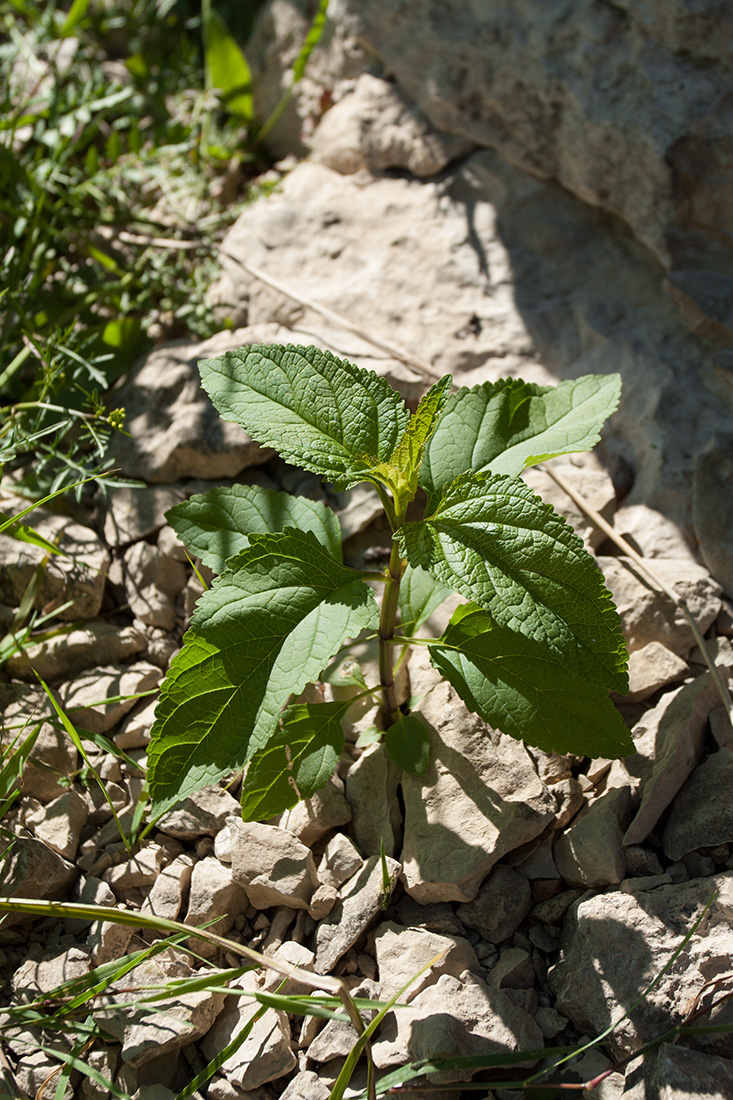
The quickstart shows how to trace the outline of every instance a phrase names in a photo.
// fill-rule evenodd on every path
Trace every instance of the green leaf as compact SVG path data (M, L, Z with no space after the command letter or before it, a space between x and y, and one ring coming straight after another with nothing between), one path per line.
M26 525L16 522L4 512L0 512L0 520L5 521L11 519L10 525L3 523L3 529L7 535L19 541L34 545L54 555L67 556L65 552Z
M452 589L447 587L428 571L417 566L407 568L401 581L399 593L399 604L401 620L401 632L407 636L413 636L434 611L450 594Z
M335 561L311 532L289 528L282 534L250 535L250 545L227 563L227 569L200 598L182 649L172 663L161 692L148 752L152 812L156 817L203 786L243 767L271 739L282 709L292 694L298 695L330 661L347 638L377 624L378 612L371 589L353 572Z
M588 376L563 382L555 387L542 387L516 379L507 379L461 390L450 398L430 443L421 469L420 484L429 494L429 508L434 506L443 489L464 471L501 473L516 476L525 468L560 454L590 450L598 442L601 426L618 405L621 388L620 375Z
M492 622L489 614L471 603L457 609L443 638L429 648L434 667L447 678L469 708L502 732L546 751L613 758L634 752L633 740L603 687L585 681L566 665L554 660L543 645L533 639Z
M372 470L372 474L389 487L395 498L398 512L403 513L407 505L415 496L418 484L418 477L426 446L436 427L447 397L452 381L451 375L447 375L431 387L421 400L415 413L410 419L392 454L386 463L381 463Z
M334 512L321 503L254 485L215 488L204 494L192 496L188 501L175 506L166 513L166 518L191 552L216 573L223 572L227 560L248 546L250 534L280 533L288 526L311 531L336 561L342 561L340 525Z
M411 714L407 715L400 713L397 719L387 730L384 737L386 751L392 760L404 771L419 776L424 775L428 768L430 755L430 739L426 725L418 715Z
M208 86L220 90L222 104L233 114L241 118L246 122L251 122L254 117L254 108L251 87L252 83L250 69L245 56L220 15L210 7L205 22L205 62Z
M59 33L59 38L66 38L72 35L81 21L86 16L90 0L74 0L67 16Z
M329 781L338 763L345 743L341 720L349 703L321 703L316 704L294 704L285 709L280 726L262 749L255 753L247 768L242 795L242 816L244 821L261 821L291 809L299 800L310 798Z
M572 528L518 478L470 473L456 479L445 492L436 511L425 520L404 525L394 534L401 553L412 565L424 567L446 584L491 612L495 621L546 646L555 659L571 663L582 677L625 693L628 689L626 649L618 614L595 563Z
M407 423L408 413L401 398L383 378L314 347L251 345L199 363L204 388L225 420L235 421L263 445L272 447L288 462L315 473L344 489L371 478L371 468L390 457Z

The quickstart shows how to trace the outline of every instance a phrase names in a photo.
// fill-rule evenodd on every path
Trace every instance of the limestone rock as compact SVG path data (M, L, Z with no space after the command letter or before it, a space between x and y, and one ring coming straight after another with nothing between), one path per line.
M733 1061L708 1053L692 1050L684 1046L664 1043L645 1056L641 1064L631 1067L627 1076L622 1100L643 1100L650 1096L658 1096L662 1100L698 1100L702 1095L711 1100L733 1100Z
M72 721L79 726L100 733L108 733L137 702L136 695L156 687L162 678L161 669L142 660L126 666L120 665L101 666L90 669L58 688L59 701ZM113 703L105 701L119 696L123 697Z
M730 16L716 4L631 4L546 7L538 0L492 9L467 7L459 12L438 6L427 13L419 0L341 0L337 14L342 34L354 34L436 127L497 150L504 159L535 175L555 180L587 202L623 218L638 238L665 263L687 233L694 232L698 254L705 248L717 255L714 235L733 215L725 190L730 171L722 149L730 145L730 123L723 106L730 73L726 47L732 33ZM630 71L629 57L643 60Z
M224 1004L225 994L203 990L188 992L149 1005L133 1003L145 995L145 987L164 984L168 979L188 977L193 973L191 967L170 948L156 957L147 959L109 988L113 995L117 984L125 988L124 1001L133 1005L105 1014L105 1028L122 1043L121 1057L124 1063L133 1067L140 1067L152 1059L187 1046L209 1032ZM141 993L129 992L127 987L142 987ZM115 999L121 1000L119 992Z
M663 840L665 855L672 860L677 860L695 849L715 846L733 841L733 751L728 748L721 748L702 763L689 777L674 799L664 832Z
M238 812L238 803L229 792L218 786L206 786L183 800L173 809L161 817L155 825L163 833L181 840L194 840L202 836L216 836L225 826L226 821Z
M606 781L605 790L582 810L571 826L559 836L554 851L556 865L564 880L571 886L599 887L620 882L624 877L626 870L626 857L624 847L624 832L633 811L634 803L633 781L620 762L616 762Z
M629 691L627 696L614 696L626 702L640 702L648 698L661 688L684 679L689 671L687 663L660 642L653 641L630 653L628 670L629 676Z
M109 565L109 554L94 531L67 518L36 509L22 521L63 551L63 555L49 555L43 548L0 534L0 601L17 608L38 566L46 562L33 606L39 610L53 604L59 606L68 601L72 604L58 614L62 620L92 619L99 613L103 596L106 572Z
M466 970L459 978L445 974L417 995L408 1007L388 1014L373 1045L373 1053L376 1065L381 1068L402 1064L407 1061L433 1057L439 1052L442 1057L468 1056L544 1047L544 1040L541 1031L530 1015L514 1004L505 991L492 988L477 976ZM451 1080L466 1080L465 1076L459 1071L451 1073Z
M247 1038L221 1065L220 1070L232 1084L246 1091L251 1091L269 1082L280 1078L295 1068L297 1061L290 1044L288 1020L285 1013L269 1009L259 1020L255 1021ZM207 1059L213 1059L248 1026L260 1006L257 1001L240 996L234 1006L224 1011L200 1044ZM255 991L258 987L249 972L237 983L245 990Z
M695 529L703 559L713 575L728 596L733 596L733 495L730 488L733 483L733 434L715 438L707 450L696 459L693 488L693 514Z
M319 1074L309 1070L304 1070L296 1075L287 1086L281 1096L281 1100L329 1100L331 1089L321 1078Z
M119 486L109 491L107 503L107 509L104 521L104 534L107 544L112 547L124 546L147 538L165 525L165 512L186 498L186 491L179 486L162 486Z
M416 690L428 692L419 707L431 735L431 765L423 778L403 774L402 785L405 807L405 820L402 858L407 892L420 902L445 901L471 901L491 868L508 852L539 835L554 815L554 799L537 775L526 749L518 742L493 730L477 716L470 714L451 687L423 664L427 676Z
M125 894L128 890L143 886L150 886L155 882L162 868L168 860L166 851L160 844L153 842L148 842L137 853L128 859L120 862L103 872L102 877L112 888L117 896L124 900Z
M352 816L350 832L362 856L368 857L380 853L382 841L387 855L394 856L396 852L401 824L397 791L400 773L398 768L386 754L383 745L379 743L368 747L349 768L346 778L346 798L351 808Z
M78 753L66 731L59 729L47 722L43 722L23 771L23 791L25 795L44 801L50 801L64 794L68 788L68 778L76 771ZM19 693L19 698L4 711L5 736L15 737L24 727L25 735L30 734L39 718L50 716L51 703L39 689L30 688Z
M338 889L363 866L363 860L353 843L342 833L336 832L325 846L318 868L318 877L323 884L328 884Z
M404 168L417 177L435 176L452 160L470 151L471 143L459 136L436 132L423 115L408 103L395 85L364 72L357 80L351 93L347 94L323 116L313 135L312 144L312 158L346 175L366 169L376 174L391 168Z
M128 751L144 747L149 743L151 731L158 699L154 696L150 698L141 700L139 706L134 709L123 722L119 730L113 734L114 743L121 749Z
M406 928L388 920L379 926L374 935L374 949L379 975L379 996L381 1000L388 1000L402 989L429 961L442 953L442 957L427 971L420 975L399 998L400 1003L409 1003L427 986L435 983L442 974L450 974L458 978L465 970L477 971L480 963L471 944L462 937L440 935L423 929Z
M642 844L665 810L700 760L708 715L717 704L718 694L710 674L706 673L687 685L665 694L654 709L648 711L633 732L636 754L626 759L627 770L641 779L639 791L639 807L624 836L624 845Z
M125 590L128 603L136 618L146 625L172 631L176 623L175 598L184 588L187 578L186 569L181 562L161 554L159 550L144 542L135 542L124 554L123 563Z
M88 973L91 967L88 953L76 945L62 951L51 952L39 958L26 960L13 974L12 985L14 993L24 1002L35 999L39 994L48 993L64 982L83 977Z
M311 798L299 801L296 806L275 818L271 819L270 823L290 831L305 845L311 847L332 829L345 825L351 820L352 812L343 790L343 781L335 774L325 786L316 792Z
M511 937L529 912L531 905L531 893L528 879L507 866L499 865L493 869L487 878L481 885L475 899L459 906L456 914L464 925L477 931L482 938L497 944Z
M192 856L183 853L161 870L141 908L142 913L161 917L165 919L174 920L178 919L189 890L194 862Z
M87 938L87 944L93 964L97 966L119 959L126 954L132 938L137 930L132 925L113 922L97 921L92 925Z
M671 602L668 597L654 588L641 571L630 559L599 556L597 561L621 617L623 629L630 652L639 649L653 641L661 642L680 657L689 653L695 641L692 631L682 611ZM652 566L659 576L684 599L703 634L715 620L720 609L720 587L704 568L688 560L672 559L657 559Z
M231 868L222 865L214 856L208 856L195 864L191 875L188 908L184 923L189 925L200 926L214 920L209 930L224 937L233 926L237 915L245 913L249 903L244 889L233 880ZM192 948L206 957L213 958L218 954L218 948L201 940L193 938L188 942Z
M38 813L26 816L26 822L33 830L37 838L65 859L73 862L79 843L82 830L89 816L89 812L86 802L73 788L47 804Z
M334 1058L347 1056L353 1048L358 1038L356 1030L349 1021L329 1020L308 1048L308 1058L320 1063L330 1062ZM380 995L379 984L371 980L367 979L354 988L352 996L364 998L377 999ZM365 1024L369 1022L375 1013L370 1010L360 1009Z
M61 899L73 885L79 874L75 866L68 862L41 841L31 837L15 837L10 848L8 841L3 841L4 856L0 866L0 896L22 898ZM10 925L24 919L5 913L5 924Z
M632 1018L623 1020L608 1038L613 1051L623 1055L662 1032L709 979L729 971L733 963L733 946L730 935L730 916L733 905L733 871L705 879L697 879L677 885L663 885L642 894L609 892L580 900L570 911L564 925L559 961L550 973L550 984L557 998L556 1008L570 1019L581 1032L595 1035L621 1016L620 1005L625 1011L659 973L717 890L699 934L694 936ZM728 1057L733 1053L731 1034L697 1035L690 1045ZM731 1021L729 1002L705 1017L706 1024ZM710 991L704 995L704 1002L709 1003Z
M239 817L230 817L229 822L232 847L232 875L234 882L244 888L251 904L258 909L265 909L275 905L282 905L297 909L307 909L318 882L312 853L291 832L274 826L252 822L243 822Z
M154 483L171 483L186 477L217 479L235 475L247 466L260 463L269 456L235 424L223 422L202 389L196 364L200 359L212 357L246 344L246 336L236 331L227 331L201 342L179 342L154 348L137 366L130 379L114 398L127 410L126 433L117 433L110 444L110 455L128 477L141 478Z
M330 972L339 960L356 942L380 910L384 897L385 886L380 856L373 856L366 860L363 866L341 889L339 901L326 919L320 922L316 931L316 972L322 974ZM400 865L387 855L386 860L389 882L389 892L393 889L400 871Z
M691 540L679 526L659 511L641 503L632 504L624 503L615 514L614 527L617 532L631 543L634 548L645 558L686 560L699 563Z
M97 665L121 662L144 650L147 642L144 634L134 626L122 627L99 620L87 623L66 633L58 634L28 647L7 662L5 668L12 677L36 683L36 672L49 684L71 678L81 671Z

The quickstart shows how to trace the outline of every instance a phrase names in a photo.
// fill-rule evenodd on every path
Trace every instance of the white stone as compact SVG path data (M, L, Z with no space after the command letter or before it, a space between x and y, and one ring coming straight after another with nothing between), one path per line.
M682 1005L689 1004L707 980L733 970L733 942L729 931L733 905L733 872L726 873L677 885L664 885L635 895L615 890L581 900L567 913L558 962L550 973L550 982L557 999L556 1007L583 1033L596 1034L618 1020L607 1041L614 1053L624 1055L663 1032ZM688 1036L694 1046L729 1058L733 1052L733 1039L730 1033ZM672 963L671 956L713 898L699 934L693 935L682 953ZM643 1010L624 1018L627 1010L670 962L669 968L646 998ZM704 1018L708 1024L731 1018L725 1005Z
M386 921L379 926L374 935L374 949L379 975L379 998L384 1001L389 1000L413 980L399 998L400 1003L410 1003L422 990L435 983L442 974L450 974L457 978L466 970L478 971L480 965L475 952L468 940L459 937L439 935L424 929L406 928L391 921ZM432 959L436 959L432 966L418 977L418 973Z
M310 851L289 831L270 825L243 821L236 816L229 819L231 837L232 867L233 880L245 889L250 902L256 909L264 909L277 905L306 909L318 884L314 860Z

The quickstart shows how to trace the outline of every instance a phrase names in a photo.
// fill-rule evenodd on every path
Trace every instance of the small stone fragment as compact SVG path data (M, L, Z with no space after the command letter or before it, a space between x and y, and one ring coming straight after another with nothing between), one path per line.
M243 822L241 818L232 816L229 820L232 845L232 876L235 883L244 887L251 904L258 909L265 909L275 905L306 909L318 884L312 853L289 831L270 825L253 822Z
M626 759L628 771L641 779L638 809L624 836L625 846L641 844L648 836L667 807L700 760L708 715L718 702L718 694L711 676L708 672L692 682L664 695L653 710L648 711L632 732L637 753Z
M597 561L620 615L625 636L630 652L639 649L653 641L661 642L681 658L688 654L695 643L694 635L682 610L649 582L630 558L598 556ZM704 634L717 617L721 604L720 598L721 588L704 568L687 559L665 559L655 559L654 568L661 578L684 599L700 630Z
M349 769L346 779L346 797L352 812L350 832L361 854L366 857L380 853L382 841L387 856L394 856L401 825L397 793L400 771L388 756L381 743L368 747Z
M39 610L51 604L59 606L70 600L71 606L58 613L63 621L96 618L101 607L109 558L107 550L93 530L38 507L22 521L47 540L57 545L65 553L48 557L46 550L41 547L0 534L0 601L17 608L39 564L44 565L42 577L33 606ZM20 507L27 507L27 502L23 501Z
M363 866L363 860L352 841L342 833L337 832L327 843L318 866L318 876L321 882L335 887L337 890Z
M186 570L182 563L173 558L165 557L155 548L144 542L136 542L126 551L123 558L125 592L130 606L137 619L150 626L170 631L176 626L175 598L183 589L187 580Z
M238 803L229 792L217 786L207 786L182 800L176 807L161 817L156 825L159 830L177 839L190 841L206 835L216 837L225 827L226 821L238 812Z
M406 928L390 921L381 924L374 934L374 948L380 983L379 997L383 1000L388 1000L409 983L411 979L415 979L400 997L400 1003L409 1003L420 991L436 981L440 975L446 973L458 976L466 970L476 971L479 967L478 959L472 945L464 938L443 936L421 929ZM442 956L426 971L417 978L418 972L435 956Z
M129 859L110 868L103 873L102 877L112 888L117 896L124 901L125 891L138 887L152 885L167 861L167 854L160 844L151 842Z
M721 748L702 763L687 780L673 801L663 836L664 853L670 860L677 860L699 848L709 847L733 841L733 751L729 748Z
M169 864L162 868L141 908L141 914L158 916L170 920L177 920L181 912L184 900L188 894L194 862L189 854L185 853L180 855Z
M569 885L598 887L620 882L626 873L626 860L623 832L633 811L634 795L632 782L622 765L618 762L618 785L608 782L605 791L583 809L573 823L559 838L554 850L555 862L562 877Z
M79 873L76 867L64 859L40 840L29 837L15 837L12 842L4 840L0 849L5 854L0 862L0 895L7 897L46 899L50 900L63 898L67 890L72 887ZM5 927L26 919L7 912L4 916Z
M621 698L627 702L637 702L645 700L666 685L677 682L685 678L689 671L687 663L661 642L651 641L630 654L628 670L629 676L629 693Z
M122 1062L135 1068L161 1056L188 1046L209 1032L225 1001L225 994L199 989L150 1004L132 1005L104 1015L106 1029L122 1043ZM168 979L188 977L194 973L192 969L174 949L168 949L155 957L147 959L110 987L110 995L117 1001L134 1002L146 993L135 993L136 988L143 990L150 986L163 986ZM117 984L125 990L124 995L116 992Z
M352 810L343 793L344 788L342 780L335 774L325 786L316 792L311 798L299 801L296 806L272 819L269 823L289 830L304 844L310 847L333 829L348 824L352 816Z
M555 800L540 779L524 745L492 729L477 716L469 713L451 686L432 671L421 653L410 665L411 678L420 671L419 687L413 681L413 689L426 694L419 709L431 736L431 762L425 777L402 774L402 785L405 807L404 839L402 853L406 890L419 902L472 901L491 868L507 853L540 835L554 816Z
M86 802L73 788L49 803L39 811L26 817L26 823L40 840L65 859L73 862L77 851L82 830L89 816L89 812Z
M145 539L166 524L165 512L185 499L186 493L180 486L118 486L108 493L107 510L104 521L104 537L110 547L119 547Z
M34 999L40 994L49 992L65 982L86 975L91 967L88 953L78 946L74 946L65 950L47 954L40 959L28 959L13 974L12 985L15 995L24 1002Z
M318 1074L308 1069L299 1073L294 1077L281 1095L281 1100L329 1100L331 1090Z
M313 1041L308 1050L308 1058L320 1063L330 1062L334 1058L347 1056L359 1038L353 1025L349 1021L329 1020ZM373 981L366 980L352 990L352 996L364 998L376 999L381 996L379 984ZM365 1023L368 1023L375 1013L361 1008L360 1013Z
M146 747L149 741L158 699L153 697L141 701L140 706L131 712L122 724L121 728L113 734L112 738L116 746L128 752L133 749Z
M309 908L309 913L313 920L318 921L324 919L331 911L338 898L338 890L333 886L329 884L321 884L317 888L312 896Z
M467 970L459 979L446 973L419 994L407 1008L388 1014L373 1045L374 1061L379 1068L403 1064L407 1061L434 1057L438 1050L443 1057L469 1056L527 1049L536 1049L544 1047L542 1032L529 1014L513 1002L505 991L489 985ZM460 1072L451 1074L452 1079L467 1079Z
M184 924L198 926L216 920L209 930L224 937L233 926L237 915L245 913L249 903L247 895L240 885L233 881L231 868L221 864L214 856L208 856L195 864L191 875L188 908ZM218 947L195 938L189 941L190 946L205 957L212 958L218 954Z
M530 911L531 905L531 893L528 879L504 864L495 867L480 888L475 899L458 907L457 914L464 925L475 930L485 939L497 944L510 938Z
M650 1052L638 1066L632 1066L627 1074L623 1100L646 1100L650 1097L658 1097L662 1100L716 1100L733 1100L733 1061L709 1053L690 1049L684 1046L665 1043Z
M5 668L12 677L36 683L36 673L47 682L52 684L73 677L81 671L94 666L112 664L123 661L144 649L147 643L144 634L134 626L122 627L102 621L93 621L66 633L58 634L28 647L7 661Z
M341 888L340 899L328 917L319 924L316 933L316 972L322 974L331 972L339 960L356 942L377 914L385 898L385 885L383 881L382 864L379 856L373 856L366 860L360 871ZM401 869L400 864L386 856L387 871L389 878L387 889L388 895L394 887Z
M109 921L95 921L87 938L87 944L93 964L98 966L122 957L126 952L136 928L131 925Z
M232 1084L246 1091L251 1091L292 1071L297 1066L297 1059L291 1048L289 1023L285 1013L270 1009L254 1023L247 1038L221 1065L221 1071ZM248 1026L260 1007L259 1002L240 996L234 1006L224 1011L202 1041L201 1048L208 1059L214 1058ZM253 992L259 989L251 971L238 980L240 988Z
M612 891L580 899L566 917L562 935L560 957L548 976L558 1011L569 1018L581 1033L596 1034L617 1017L619 1005L633 1005L650 983L668 967L653 989L645 995L644 1011L621 1019L607 1039L613 1053L623 1056L663 1032L680 1005L689 1004L708 979L733 970L733 944L730 933L730 915L733 904L733 871L708 878L661 886L638 894ZM733 1035L728 1032L695 1035L695 1046L727 1058L733 1056ZM708 905L703 934L693 935L682 953L672 961L672 955ZM706 1015L706 1024L722 1024L731 1020L730 1001Z
M74 724L98 733L107 733L136 705L138 695L156 687L161 679L161 669L141 660L128 666L101 666L90 669L57 689L60 702ZM115 703L105 700L120 697Z

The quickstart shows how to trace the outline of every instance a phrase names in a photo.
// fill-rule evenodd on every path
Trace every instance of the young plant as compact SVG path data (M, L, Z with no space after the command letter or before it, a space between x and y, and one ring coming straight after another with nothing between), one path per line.
M220 487L172 508L167 517L188 548L219 576L200 599L182 646L163 684L148 754L152 812L156 817L204 785L245 767L242 801L244 819L261 820L283 811L323 787L336 767L345 742L341 722L351 702L292 702L363 631L378 639L380 684L362 686L365 695L381 694L385 749L403 770L423 775L429 765L430 733L417 713L402 713L394 686L395 653L412 644L428 645L432 664L449 680L468 708L505 733L545 750L615 758L634 751L630 737L607 692L627 692L626 651L617 612L593 560L566 522L518 477L523 469L553 456L592 448L605 418L616 408L620 391L619 376L589 376L548 388L511 379L450 393L450 375L431 387L412 416L386 380L314 347L251 346L199 363L204 387L224 419L235 422L288 462L319 475L340 491L366 481L376 488L393 533L389 565L379 574L344 566L338 517L323 504L254 486ZM439 639L418 638L417 631L451 589L466 598ZM408 508L422 491L426 500L423 519L407 519ZM381 585L381 605L368 581Z

